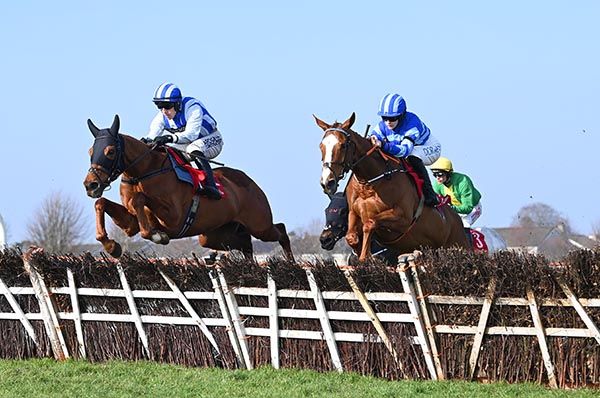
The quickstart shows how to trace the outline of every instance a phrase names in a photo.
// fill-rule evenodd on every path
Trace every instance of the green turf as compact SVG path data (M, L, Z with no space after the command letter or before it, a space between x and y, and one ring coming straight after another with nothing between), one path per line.
M50 359L23 361L0 360L0 397L205 397L227 398L232 397L467 397L600 397L600 391L591 389L566 391L562 390L555 391L533 384L483 384L460 382L401 381L393 382L355 374L321 373L305 370L276 370L266 367L251 371L230 371L219 369L199 369L145 362L110 362L102 364L93 364L83 361L56 362Z

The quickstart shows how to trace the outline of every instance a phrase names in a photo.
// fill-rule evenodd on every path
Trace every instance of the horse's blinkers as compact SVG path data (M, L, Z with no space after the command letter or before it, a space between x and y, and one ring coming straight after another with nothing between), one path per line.
M332 250L336 243L346 234L348 227L348 216L349 210L346 198L344 192L339 192L332 195L330 205L325 209L326 225L319 238L321 246L324 250Z
M105 129L106 130L100 130L94 141L92 149L91 164L92 165L88 171L96 176L103 189L109 186L123 171L123 142L122 138L119 134L115 135L111 134L109 130ZM106 156L105 151L106 147L113 145L115 149L115 156L112 160ZM99 170L107 174L107 179L103 180L98 174L98 170Z

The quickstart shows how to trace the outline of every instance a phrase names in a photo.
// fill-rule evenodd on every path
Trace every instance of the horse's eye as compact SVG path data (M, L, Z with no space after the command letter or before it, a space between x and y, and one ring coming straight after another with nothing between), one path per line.
M115 158L116 152L114 147L110 146L105 148L104 153L107 159L114 160Z

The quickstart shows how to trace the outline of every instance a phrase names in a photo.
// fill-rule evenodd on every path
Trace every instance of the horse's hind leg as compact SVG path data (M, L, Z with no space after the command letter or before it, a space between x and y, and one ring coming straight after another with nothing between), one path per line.
M101 242L105 250L112 256L116 258L120 257L122 253L121 245L117 242L109 238L105 226L105 214L108 214L116 225L120 228L129 236L133 236L139 232L139 228L137 218L128 212L126 208L121 205L101 197L95 202L96 220L96 239Z
M201 246L207 248L215 250L222 250L226 251L233 250L240 250L247 259L252 259L253 251L251 240L251 236L243 225L233 222L224 225L219 228L203 234L199 235L198 239Z
M292 261L295 259L292 252L290 240L285 226L282 222L277 224L272 224L270 228L266 230L262 231L254 231L250 230L250 233L256 238L266 242L273 242L277 241L282 247L287 258Z

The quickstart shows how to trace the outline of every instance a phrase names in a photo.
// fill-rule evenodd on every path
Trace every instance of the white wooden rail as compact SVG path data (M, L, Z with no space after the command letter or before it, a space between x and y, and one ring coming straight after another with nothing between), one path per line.
M425 296L419 281L418 270L413 257L406 257L397 269L405 292L362 292L349 272L345 273L352 291L321 291L311 271L306 271L310 290L277 289L275 282L269 275L265 288L229 287L223 274L217 270L209 271L214 291L182 291L175 282L159 271L171 290L132 290L122 267L116 264L122 289L78 288L72 270L66 269L68 286L48 288L36 267L25 257L25 266L30 276L32 287L10 287L0 278L0 293L8 302L13 312L0 313L0 320L18 320L33 342L38 345L41 336L37 336L30 321L43 321L55 358L60 359L70 358L60 322L74 321L78 356L84 358L87 353L83 333L83 323L88 322L123 322L134 324L147 357L152 357L144 324L183 325L198 327L214 349L219 353L220 349L210 328L225 328L240 368L252 369L255 364L248 346L248 339L254 336L270 338L271 362L275 368L280 367L280 339L325 340L335 371L344 371L344 359L337 348L340 342L375 342L383 344L403 374L402 363L385 328L387 324L406 323L415 325L416 335L411 337L412 344L419 345L431 379L441 379L445 377L438 354L437 337L441 334L473 334L473 344L468 366L470 378L474 377L485 336L502 335L535 336L538 341L551 387L558 387L547 343L549 337L594 338L600 344L600 332L585 308L600 308L600 298L577 298L563 280L557 281L567 298L561 299L537 299L529 288L525 298L495 297L496 279L491 279L485 297L466 297L433 295ZM482 306L481 314L475 325L452 325L436 324L430 316L432 305L455 305ZM491 326L488 320L492 307L497 305L529 307L532 318L533 327ZM587 328L555 328L542 325L539 314L542 307L572 307L581 318ZM177 301L189 316L140 315L135 302L141 299L160 299ZM130 314L114 314L89 312L79 304L83 297L101 297L122 298L128 306ZM375 334L344 332L336 332L330 324L334 320L372 324L376 330ZM281 329L282 318L311 319L320 321L321 330ZM377 302L402 302L408 304L409 312L376 312L371 304ZM344 300L359 302L365 312L330 310L327 302ZM215 307L220 309L220 315L197 313L191 304L196 300L215 301ZM23 295L36 296L41 311L25 313L16 298ZM286 308L278 301L282 298L312 300L314 309ZM238 305L239 296L265 297L269 306L263 307ZM56 311L55 301L56 295L63 295L71 301L71 311ZM268 323L267 327L247 327L244 322L250 317L263 317Z

